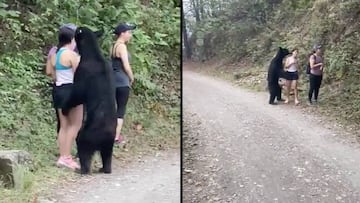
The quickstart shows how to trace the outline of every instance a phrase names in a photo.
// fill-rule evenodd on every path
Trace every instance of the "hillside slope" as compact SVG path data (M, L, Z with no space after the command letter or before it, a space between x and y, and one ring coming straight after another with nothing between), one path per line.
M192 33L190 40L193 53L192 60L209 60L223 62L215 69L224 71L236 76L235 80L240 79L244 81L250 77L250 85L254 86L259 85L263 91L266 69L278 46L283 46L289 48L298 47L300 54L301 67L304 66L313 45L318 42L323 45L326 66L321 94L323 105L333 110L337 116L351 120L357 124L360 124L360 102L358 98L360 91L360 80L358 80L360 73L360 37L359 33L360 27L360 4L354 0L292 0L288 1L280 0L267 1L263 0L251 1L244 0L240 1L231 1L227 4L217 1L212 5L204 5L205 13L199 21L187 18L188 26ZM300 82L303 90L307 89L307 78L303 68ZM212 12L206 12L208 8ZM199 42L203 38L203 44Z

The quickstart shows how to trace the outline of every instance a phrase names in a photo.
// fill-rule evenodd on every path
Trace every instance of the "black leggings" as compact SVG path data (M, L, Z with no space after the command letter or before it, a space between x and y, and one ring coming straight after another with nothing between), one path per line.
M116 94L117 112L117 118L119 118L123 119L125 114L126 106L128 99L130 91L130 88L128 87L117 87L116 90Z
M315 101L317 101L319 93L319 91L322 81L322 75L316 75L310 74L309 78L310 80L310 87L308 95L308 99L311 103L312 100L313 94L314 96Z

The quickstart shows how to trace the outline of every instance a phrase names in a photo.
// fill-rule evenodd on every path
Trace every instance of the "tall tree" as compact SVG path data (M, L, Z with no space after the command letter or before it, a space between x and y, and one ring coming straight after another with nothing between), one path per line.
M199 0L190 0L191 2L191 4L193 8L196 21L198 24L201 20L200 15Z
M204 4L203 0L199 0L199 6L198 4L201 16L201 19L204 20L205 19L205 15Z
M192 55L191 47L189 42L187 29L186 25L186 21L184 17L184 9L182 6L182 14L183 12L182 19L182 29L183 27L182 31L184 42L186 58L189 59L191 59Z

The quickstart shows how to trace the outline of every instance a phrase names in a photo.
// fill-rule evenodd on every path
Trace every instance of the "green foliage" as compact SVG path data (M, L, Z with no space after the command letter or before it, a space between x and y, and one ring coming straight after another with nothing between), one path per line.
M0 138L0 148L12 148L23 149L33 153L35 157L35 163L36 167L42 167L42 161L54 159L57 150L56 146L55 121L53 117L54 112L51 107L50 93L46 86L46 77L37 69L41 63L41 58L39 58L39 51L34 50L0 57L0 96L1 100L0 107L0 128L2 132ZM33 145L36 143L41 143L41 145ZM9 140L16 140L16 142L12 142Z
M175 58L180 58L180 7L174 7L173 1L166 4L154 1L148 6L141 5L139 1L123 1L119 2L106 0L102 1L68 1L59 3L59 1L40 2L36 4L36 10L32 12L25 18L17 16L15 19L9 18L4 19L5 25L11 25L6 29L13 34L2 40L8 43L6 47L0 52L19 51L24 49L31 50L40 48L47 48L56 41L56 32L60 24L71 22L78 25L87 26L95 30L105 30L105 35L101 45L106 55L109 55L108 51L113 42L113 29L119 22L130 22L138 25L138 29L134 31L134 38L130 45L130 51L132 55L132 63L136 78L139 79L135 84L134 90L136 94L160 94L159 89L153 88L163 81L154 81L153 78L157 69L166 67L170 72L179 71L179 63L168 63ZM31 35L25 33L27 32L32 33Z
M8 5L4 3L0 3L0 17L3 18L14 18L19 17L20 12L12 10L4 10L9 7L8 6Z
M13 173L15 185L15 189L21 192L28 190L32 186L34 177L29 168L26 167L21 165L17 165L15 166L14 167L15 171L14 169Z

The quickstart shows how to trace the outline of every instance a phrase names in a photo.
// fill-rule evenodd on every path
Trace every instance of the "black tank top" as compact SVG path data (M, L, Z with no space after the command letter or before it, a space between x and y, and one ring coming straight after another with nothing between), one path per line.
M121 58L114 56L114 49L116 48L114 44L114 46L112 50L111 57L112 67L114 71L115 81L116 88L117 87L130 87L130 81L129 77L125 71L123 63Z

